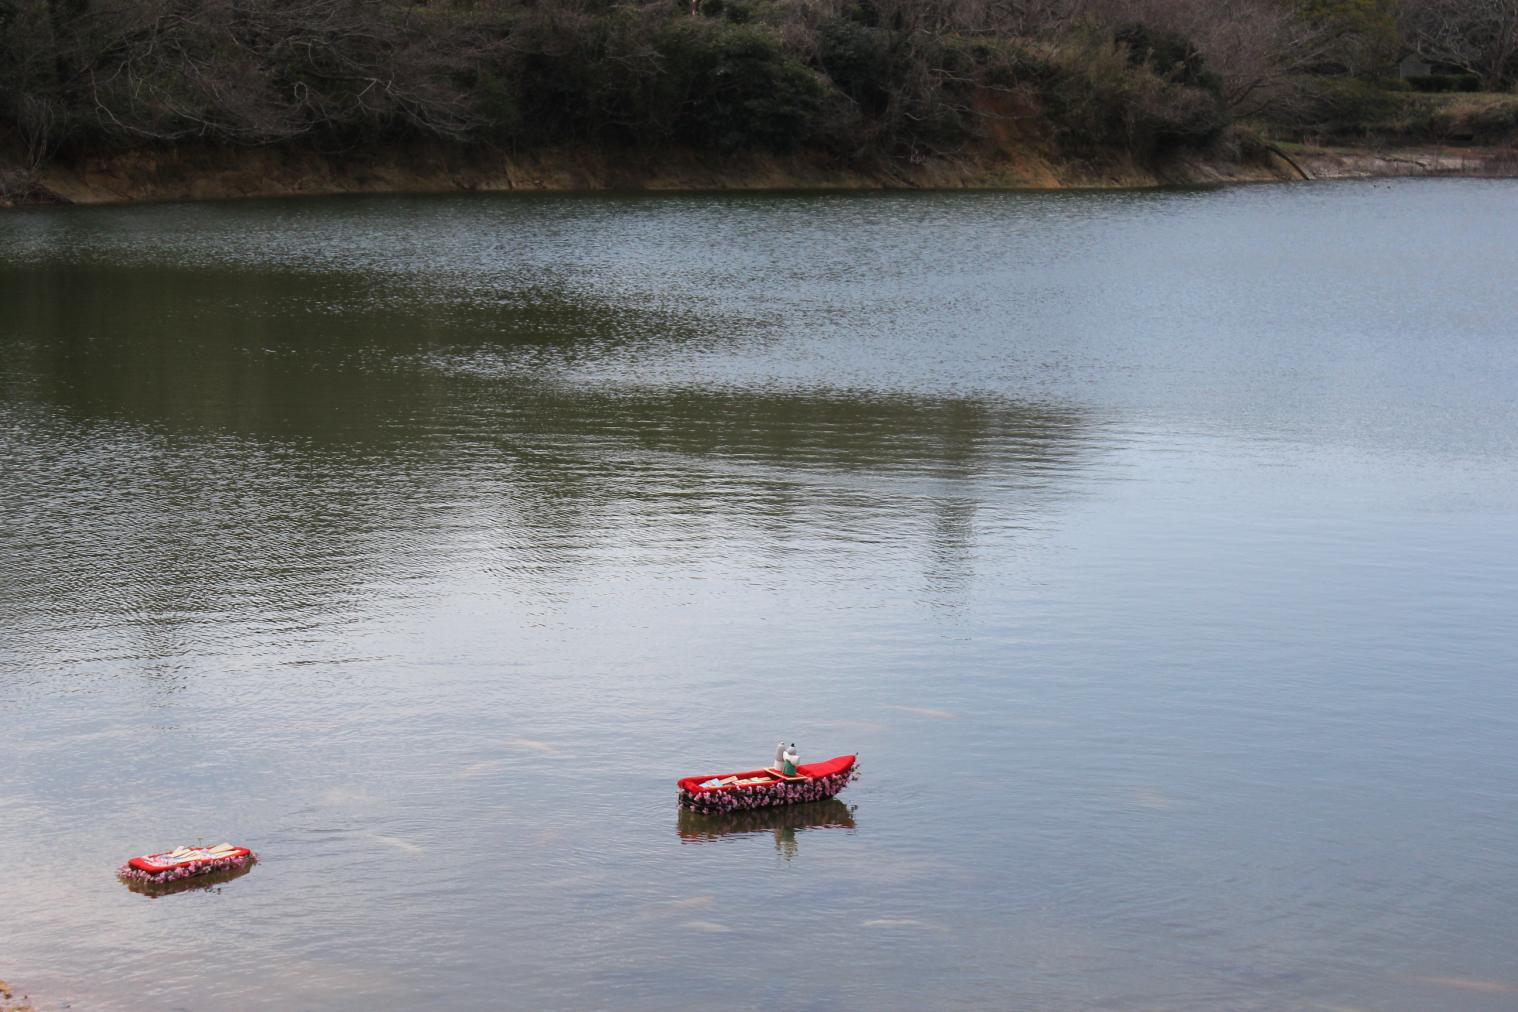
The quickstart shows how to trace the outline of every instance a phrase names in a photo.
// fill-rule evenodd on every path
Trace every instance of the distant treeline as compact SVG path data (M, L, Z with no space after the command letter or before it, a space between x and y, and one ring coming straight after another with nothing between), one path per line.
M0 0L0 143L10 161L31 164L90 150L192 139L230 144L306 143L335 150L421 138L510 149L552 145L688 146L718 151L820 149L851 159L919 159L958 151L994 130L1045 143L1067 158L1150 157L1163 149L1210 144L1239 119L1266 117L1300 126L1354 119L1395 78L1398 61L1415 51L1441 72L1474 76L1486 91L1508 86L1518 68L1518 0L629 0Z

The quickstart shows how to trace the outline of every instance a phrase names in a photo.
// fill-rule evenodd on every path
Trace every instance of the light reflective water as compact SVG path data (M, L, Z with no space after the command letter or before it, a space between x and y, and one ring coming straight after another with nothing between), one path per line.
M8 212L0 225L0 975L51 1007L103 1008L1490 1008L1518 1006L1518 345L1515 340L1518 184L1406 181L1157 193L387 198ZM857 750L865 776L830 806L701 821L675 811L677 776L764 764L782 736L811 760ZM219 888L149 899L112 878L126 856L201 839L251 845L263 863Z

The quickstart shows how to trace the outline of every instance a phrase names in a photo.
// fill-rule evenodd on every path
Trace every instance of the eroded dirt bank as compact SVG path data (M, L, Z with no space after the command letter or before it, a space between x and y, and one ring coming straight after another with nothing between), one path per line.
M1278 157L1253 164L1201 156L1171 159L1154 168L1124 162L1097 169L1066 166L1032 149L863 167L847 165L816 155L722 157L692 152L668 151L649 155L587 150L552 150L523 155L485 155L436 149L387 151L377 154L333 156L291 149L179 148L138 150L86 157L38 171L33 199L82 204L314 194L406 192L626 190L630 191L939 188L1018 188L1041 189L1145 186L1282 179L1296 174Z
M1339 179L1414 176L1465 176L1487 178L1518 178L1518 148L1440 147L1433 146L1380 149L1330 148L1301 148L1285 152L1311 179Z
M1122 160L1100 168L1063 163L1033 148L1009 148L958 157L860 167L812 154L721 156L685 151L638 153L562 149L523 154L487 154L439 149L399 149L375 153L335 155L279 148L177 147L165 149L141 149L91 156L47 166L35 174L35 188L24 199L13 196L10 203L44 202L94 204L297 195L487 191L705 191L709 190L1000 189L1124 188L1169 185L1423 175L1495 177L1518 177L1518 153L1511 149L1465 148L1366 149L1289 147L1250 161L1214 153L1172 157L1149 167Z

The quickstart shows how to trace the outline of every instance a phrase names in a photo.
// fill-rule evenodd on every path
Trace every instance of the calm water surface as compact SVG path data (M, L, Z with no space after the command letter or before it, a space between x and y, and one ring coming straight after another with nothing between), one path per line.
M0 224L0 974L49 1008L765 1008L1518 1008L1518 277L1518 183L1408 181L1159 193L349 199L9 212ZM766 762L782 736L811 760L857 750L865 776L834 804L721 822L678 815L674 778ZM124 857L196 839L245 841L264 861L221 889L148 899L112 878Z

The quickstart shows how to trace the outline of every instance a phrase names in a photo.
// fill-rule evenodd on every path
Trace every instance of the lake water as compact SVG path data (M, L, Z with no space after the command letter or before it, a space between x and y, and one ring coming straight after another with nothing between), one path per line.
M1518 184L1430 180L1118 193L398 197L16 211L0 216L0 972L45 1009L755 1008L1469 1009L1518 1008ZM676 812L676 777L766 765L781 738L810 761L857 751L864 777L829 805L711 822ZM129 855L224 838L258 850L261 864L221 888L150 899L112 877Z

